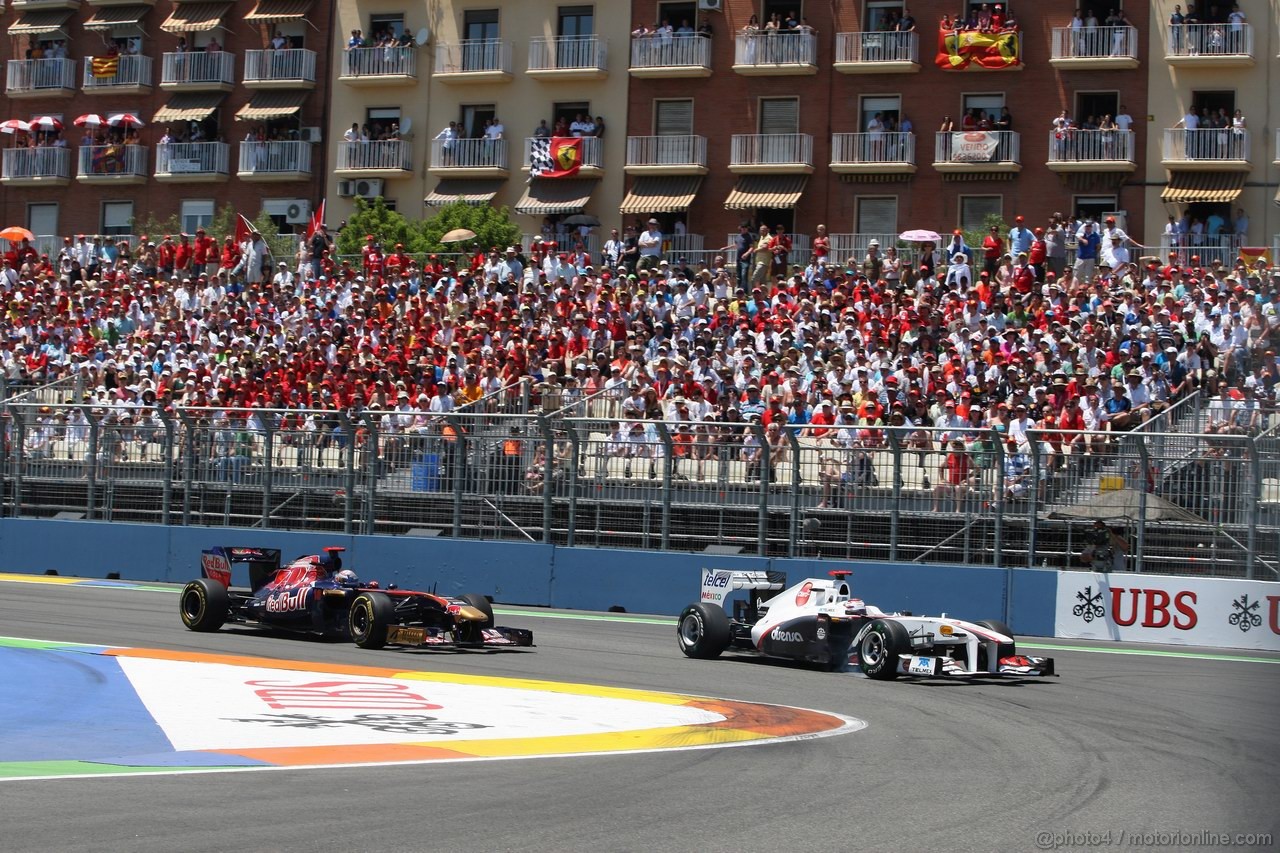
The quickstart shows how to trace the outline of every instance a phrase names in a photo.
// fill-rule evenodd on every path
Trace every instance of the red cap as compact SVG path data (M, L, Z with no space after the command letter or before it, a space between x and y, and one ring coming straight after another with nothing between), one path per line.
M1015 221L1018 222L1022 222L1024 221L1024 217L1020 215L1016 217Z

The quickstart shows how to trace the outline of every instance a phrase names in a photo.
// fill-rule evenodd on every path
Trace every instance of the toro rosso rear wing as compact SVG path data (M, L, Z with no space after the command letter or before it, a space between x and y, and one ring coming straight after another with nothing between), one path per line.
M280 567L281 550L268 548L216 546L210 549L202 551L201 558L202 575L219 583L225 587L231 587L233 563L247 566L251 590L255 591L269 580Z
M700 598L701 602L718 606L723 608L726 597L735 590L748 590L753 592L753 600L770 596L759 596L760 591L773 592L782 590L786 584L786 573L768 571L711 569L706 567L702 571L701 593Z

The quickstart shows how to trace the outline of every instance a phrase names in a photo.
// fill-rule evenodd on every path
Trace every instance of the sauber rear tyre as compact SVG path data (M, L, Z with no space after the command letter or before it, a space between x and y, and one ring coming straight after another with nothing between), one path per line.
M183 588L180 598L180 611L183 624L190 630L201 632L211 632L219 630L227 619L229 608L229 596L226 588L216 581L208 578L201 578L190 582Z
M350 605L348 616L348 628L352 640L359 648L380 649L386 645L389 625L395 621L395 608L389 597L383 593L366 591L357 595Z
M728 617L719 606L696 603L686 607L680 616L678 624L678 643L681 650L688 657L703 659L709 659L717 657L729 646L731 638L731 629Z
M910 653L910 638L905 628L899 623L888 620L877 620L870 625L860 641L858 651L860 669L870 678L880 680L890 680L896 678L898 674L899 655Z
M994 620L983 620L973 623L979 626L987 628L992 631L1012 638L1013 634L1010 628L1002 621ZM1016 643L998 643L997 652L997 664L999 659L1016 655ZM979 645L976 667L980 671L986 671L988 667L986 656L986 646Z

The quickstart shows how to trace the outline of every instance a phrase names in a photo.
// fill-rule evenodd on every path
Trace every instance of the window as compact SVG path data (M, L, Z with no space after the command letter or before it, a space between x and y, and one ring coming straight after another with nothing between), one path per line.
M463 136L471 138L479 138L483 136L486 122L496 117L496 106L491 104L483 105L462 105L461 110L461 120L463 128Z
M795 212L793 208L774 209L770 208L757 208L756 213L756 230L760 224L767 224L771 230L780 224L788 234L793 234Z
M763 0L760 20L762 25L767 23L775 13L784 22L789 18L795 18L798 22L803 15L802 0Z
M552 112L553 126L562 120L566 125L570 124L580 115L590 115L590 102L559 102L554 104Z
M565 37L587 38L594 35L594 9L590 6L566 6L558 8L558 36Z
M132 201L104 201L101 206L101 223L100 232L104 235L125 235L130 234L134 215L134 205Z
M306 26L301 22L284 21L274 24L274 31L286 39L286 49L305 49L305 36Z
M693 134L693 100L655 100L654 105L654 135L659 136L687 136Z
M1097 127L1105 115L1115 117L1118 112L1118 92L1112 91L1088 91L1075 93L1075 112L1073 118L1078 127Z
M861 234L884 235L898 233L897 222L897 211L898 201L896 197L857 197L856 202L856 221L855 232Z
M793 134L798 133L798 123L799 103L797 98L766 98L760 100L759 127L759 134Z
M1210 115L1216 115L1221 111L1225 111L1226 116L1231 117L1236 107L1236 97L1234 91L1191 91L1191 103L1193 108L1202 115L1206 109Z
M464 13L463 38L467 40L495 40L499 38L499 9L484 9L482 10L468 10Z
M214 200L193 200L182 200L180 216L182 231L190 234L195 232L197 228L206 227L211 224L214 214Z
M403 14L376 14L370 16L369 32L366 39L366 43L375 43L380 36L387 33L398 39L405 31L404 18Z
M658 21L667 21L678 31L685 27L696 30L697 22L697 10L696 3L685 0L674 0L674 2L658 2Z
M862 96L861 101L861 123L859 127L860 131L866 132L872 119L879 113L884 131L890 131L896 129L899 122L901 107L901 96Z
M1003 216L1003 196L961 196L959 200L959 220L958 227L964 230L984 230L987 217L992 215Z
M1115 214L1117 206L1117 196L1074 196L1072 206L1081 220L1091 220L1095 222L1102 222L1109 215ZM1123 224L1117 215L1117 224L1123 228Z
M27 207L27 228L37 236L52 235L58 235L58 221L59 205L55 203L29 203Z
M902 15L904 8L904 3L899 0L871 0L866 3L862 29L866 32L890 31L896 22Z
M374 141L388 137L393 128L398 129L401 118L401 110L397 108L366 108L366 123L370 140Z

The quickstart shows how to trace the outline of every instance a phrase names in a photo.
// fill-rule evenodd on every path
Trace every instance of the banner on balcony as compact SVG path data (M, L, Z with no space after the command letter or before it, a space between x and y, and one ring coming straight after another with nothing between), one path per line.
M951 133L951 153L949 158L950 162L988 162L994 159L999 143L999 137L997 133L981 131Z
M540 138L531 140L530 157L530 178L539 177L550 178L575 176L579 171L582 163L582 138L575 138L554 137L552 138Z
M96 57L92 59L92 75L96 78L108 78L116 76L118 72L120 60L119 56L109 56L105 57Z
M964 70L975 68L982 70L1002 70L1020 65L1020 50L1019 33L1015 31L999 32L985 32L973 30L939 31L938 48L935 64L945 70Z
M1241 246L1239 250L1239 257L1247 266L1252 267L1257 261L1262 260L1269 268L1273 262L1270 249L1266 247L1245 247Z

